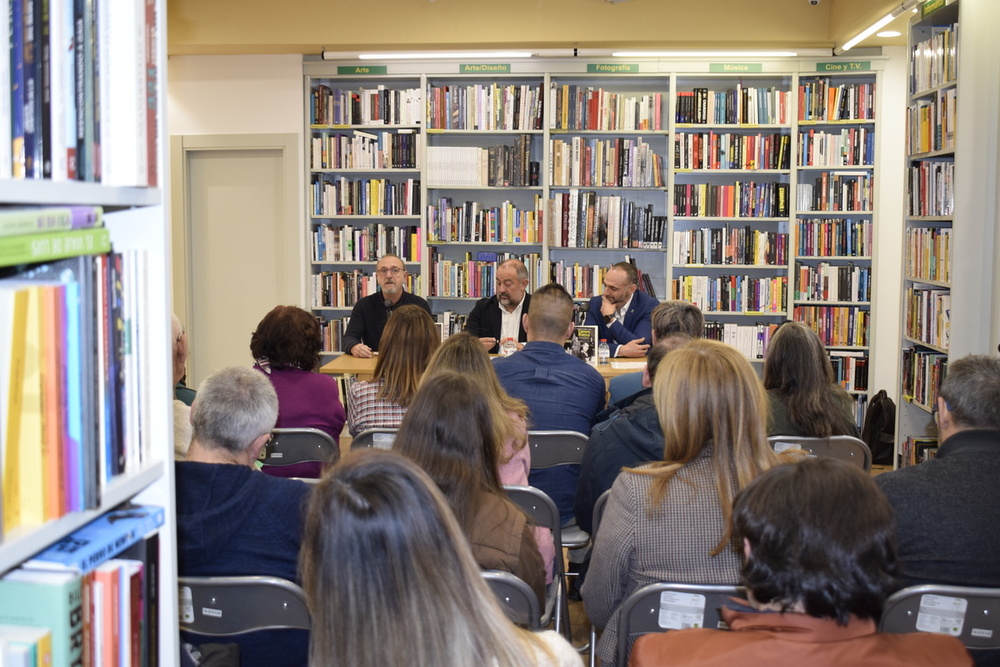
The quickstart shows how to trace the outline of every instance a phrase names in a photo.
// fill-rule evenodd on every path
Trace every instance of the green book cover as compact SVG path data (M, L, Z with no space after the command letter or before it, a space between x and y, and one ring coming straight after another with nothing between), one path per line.
M52 664L69 667L82 666L83 654L83 615L81 591L81 576L75 573L14 570L0 579L0 624L48 628L51 632Z
M9 266L54 260L83 255L103 254L111 251L110 233L105 227L93 228L16 236L0 238L0 266Z

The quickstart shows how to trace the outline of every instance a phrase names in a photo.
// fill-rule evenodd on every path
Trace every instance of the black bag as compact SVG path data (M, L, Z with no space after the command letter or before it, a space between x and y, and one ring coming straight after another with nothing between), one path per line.
M885 390L879 390L871 400L865 414L861 438L868 446L872 454L872 463L879 465L892 465L895 436L895 404Z

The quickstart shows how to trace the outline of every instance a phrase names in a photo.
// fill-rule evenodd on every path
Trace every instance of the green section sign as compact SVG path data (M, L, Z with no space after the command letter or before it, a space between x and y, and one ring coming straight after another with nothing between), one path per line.
M387 74L387 66L363 65L338 66L337 71L339 75L352 75L361 74L365 75L374 74Z
M619 74L628 73L639 73L639 63L630 64L620 63L592 63L587 65L587 73L594 73Z
M495 63L493 64L460 64L459 68L459 72L465 74L467 73L472 74L511 73L511 67L509 63Z
M816 72L848 72L867 71L871 69L871 61L842 61L840 62L822 62L816 64Z
M946 4L945 0L926 0L921 6L921 18L925 17L944 6Z
M744 73L763 72L763 67L761 63L711 63L709 67L709 72L726 73Z

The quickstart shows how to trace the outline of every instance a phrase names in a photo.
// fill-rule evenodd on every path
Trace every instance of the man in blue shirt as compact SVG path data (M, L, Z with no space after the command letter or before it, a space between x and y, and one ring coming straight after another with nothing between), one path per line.
M644 357L652 342L651 313L659 302L654 298L638 290L638 275L636 269L628 262L621 262L612 266L605 274L603 294L592 298L589 302L585 324L598 327L598 339L607 339L612 357Z
M510 395L525 401L530 411L529 427L533 430L571 430L588 435L598 412L604 407L606 390L603 378L593 367L564 351L564 344L573 329L573 301L560 285L551 283L533 293L528 313L524 318L528 341L522 350L509 357L496 359L494 365L501 384ZM557 468L530 472L529 482L549 494L559 509L564 524L572 519L579 466L561 466Z

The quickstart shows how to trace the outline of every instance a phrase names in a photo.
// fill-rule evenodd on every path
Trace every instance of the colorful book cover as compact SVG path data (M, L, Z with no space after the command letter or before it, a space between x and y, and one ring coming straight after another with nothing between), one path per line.
M39 206L35 207L0 207L0 237L15 236L38 233L85 229L104 226L103 208L94 206L66 206L60 207Z
M17 236L0 239L0 266L11 266L53 260L80 255L100 254L110 252L111 244L109 231L105 228L85 229Z
M564 345L567 352L591 365L596 367L598 362L597 350L598 346L598 327L594 326L579 325L574 327L574 331Z
M0 623L47 628L51 631L52 665L69 666L81 664L83 643L83 621L80 574L70 572L48 572L19 569L8 573L0 579Z

